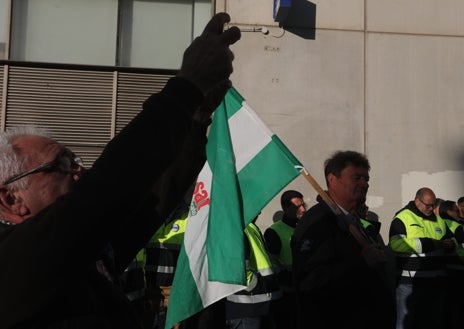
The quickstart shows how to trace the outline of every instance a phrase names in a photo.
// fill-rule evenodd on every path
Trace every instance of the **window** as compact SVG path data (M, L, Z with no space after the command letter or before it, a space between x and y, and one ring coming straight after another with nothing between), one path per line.
M106 65L114 65L115 58L118 4L117 0L19 0L13 1L12 16L11 60L64 63Z
M180 0L175 1L163 0L148 1L138 0L123 1L120 23L120 66L150 67L175 69L180 66L183 51L199 33L194 25L205 25L210 16L211 9L209 3L205 6L204 1Z
M7 39L9 29L8 27L9 21L8 17L9 13L9 1L7 0L0 0L0 59L7 59L6 53L7 41L8 37Z
M57 0L13 0L12 17L11 60L59 63L138 67L172 69L180 67L182 52L201 31L211 16L211 0Z

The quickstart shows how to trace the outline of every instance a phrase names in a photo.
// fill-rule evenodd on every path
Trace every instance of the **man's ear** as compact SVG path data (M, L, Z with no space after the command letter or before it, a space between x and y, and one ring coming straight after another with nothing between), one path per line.
M335 181L336 183L337 178L334 174L330 173L327 176L328 187L329 186L334 186Z
M2 218L8 221L15 223L20 223L24 221L26 216L29 212L29 210L24 203L19 193L10 190L4 186L0 186L0 213Z

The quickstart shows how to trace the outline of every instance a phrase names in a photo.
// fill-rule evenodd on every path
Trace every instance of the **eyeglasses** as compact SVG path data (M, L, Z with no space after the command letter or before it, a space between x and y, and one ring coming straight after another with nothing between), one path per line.
M298 208L302 207L306 208L307 206L305 202L303 202L297 205L293 205L297 208L295 209L300 209Z
M14 175L3 182L3 185L7 185L12 183L20 179L33 174L41 172L49 172L58 171L64 173L70 173L77 169L83 166L82 158L77 157L73 152L66 148L58 153L56 157L52 161L46 162L42 164L37 167L19 174Z
M427 208L433 208L435 207L435 203L429 204L428 204L424 202L419 198L417 199Z

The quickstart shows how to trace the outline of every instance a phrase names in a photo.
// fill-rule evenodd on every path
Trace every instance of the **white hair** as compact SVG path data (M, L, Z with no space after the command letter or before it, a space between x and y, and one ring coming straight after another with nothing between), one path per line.
M51 138L51 134L45 129L34 126L19 126L0 134L0 184L11 177L24 171L28 163L28 156L20 154L13 144L17 138L25 136L39 136L49 138ZM28 177L25 178L12 183L8 188L15 189L23 189L28 187Z

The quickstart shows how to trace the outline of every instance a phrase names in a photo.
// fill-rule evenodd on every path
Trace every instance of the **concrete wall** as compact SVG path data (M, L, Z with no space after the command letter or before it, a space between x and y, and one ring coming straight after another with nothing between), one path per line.
M322 0L317 1L293 0L293 7L286 22L273 22L273 0L218 0L215 11L226 11L231 15L233 24L243 28L242 39L232 48L236 56L232 78L234 85L256 112L283 141L324 188L323 161L335 151L350 149L366 153L372 165L368 204L371 210L379 215L384 239L388 239L388 229L394 213L412 199L417 189L423 186L431 187L438 197L455 200L464 194L464 64L464 1L454 0ZM274 213L280 209L279 194L263 211L257 223L263 230L271 224ZM314 204L316 193L303 177L299 177L287 187L302 191L309 205ZM265 35L258 30L264 25L270 33Z

